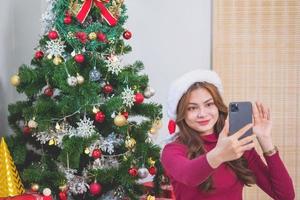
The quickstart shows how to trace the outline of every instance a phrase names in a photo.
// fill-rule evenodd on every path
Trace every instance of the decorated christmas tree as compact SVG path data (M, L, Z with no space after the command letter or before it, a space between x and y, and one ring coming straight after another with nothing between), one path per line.
M152 136L161 125L162 111L161 106L150 99L154 94L154 89L149 86L148 76L142 73L143 63L139 61L126 65L122 63L123 56L131 51L131 47L125 42L133 35L124 26L126 19L126 8L122 0L47 0L49 6L42 18L43 24L43 33L30 64L20 66L17 73L11 77L11 82L16 88L19 93L25 94L26 99L9 105L9 123L16 134L6 139L26 189L30 188L35 191L50 188L54 197L58 199L137 199L146 192L150 199L160 191L159 185L163 177L159 158L160 148L153 143ZM155 184L153 191L145 190L141 182L148 176Z

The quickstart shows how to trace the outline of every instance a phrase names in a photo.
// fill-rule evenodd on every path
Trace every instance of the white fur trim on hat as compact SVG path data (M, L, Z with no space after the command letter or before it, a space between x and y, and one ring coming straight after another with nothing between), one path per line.
M221 93L223 92L223 88L221 80L217 73L211 70L196 69L187 73L186 73L171 83L171 84L167 101L167 113L170 119L176 120L176 111L179 100L180 100L184 93L188 90L190 86L196 82L207 82L212 84L216 86L219 92Z

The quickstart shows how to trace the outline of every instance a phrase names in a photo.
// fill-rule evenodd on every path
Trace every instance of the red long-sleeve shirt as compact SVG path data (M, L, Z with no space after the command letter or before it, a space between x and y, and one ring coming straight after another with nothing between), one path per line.
M191 160L187 158L187 148L186 146L175 141L166 145L163 150L161 160L164 168L167 174L170 178L171 183L174 189L176 200L241 200L242 198L243 183L239 181L234 172L225 164L221 164L218 168L214 169L209 165L205 154ZM278 151L275 155L265 157L267 164L266 166L255 150L246 151L243 156L248 160L248 167L252 170L256 178L256 184L271 197L276 200L291 200L295 198L294 190L292 181L284 165L279 156ZM211 134L202 137L205 149L209 151L215 147L217 142L217 134ZM214 190L209 193L203 192L199 190L198 185L207 179L206 178L211 175L212 175Z

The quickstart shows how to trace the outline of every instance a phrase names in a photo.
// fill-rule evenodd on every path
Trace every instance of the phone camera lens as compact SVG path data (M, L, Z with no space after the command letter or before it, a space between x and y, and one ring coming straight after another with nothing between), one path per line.
M240 109L239 108L237 103L233 103L232 105L231 103L231 109L230 107L231 111L232 112L236 112Z

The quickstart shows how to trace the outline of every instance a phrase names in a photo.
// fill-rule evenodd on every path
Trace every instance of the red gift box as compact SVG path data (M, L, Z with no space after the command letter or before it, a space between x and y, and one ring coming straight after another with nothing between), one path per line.
M162 195L159 197L154 198L157 200L175 200L175 195L173 189L174 188L170 185L162 185L161 187L162 191ZM150 191L154 186L153 182L146 182L143 184L146 190L145 194L146 193L148 192L146 191ZM142 200L146 199L147 194L146 196L144 196L140 199Z

